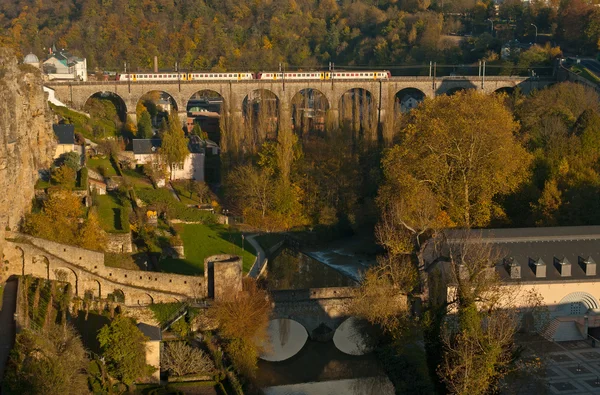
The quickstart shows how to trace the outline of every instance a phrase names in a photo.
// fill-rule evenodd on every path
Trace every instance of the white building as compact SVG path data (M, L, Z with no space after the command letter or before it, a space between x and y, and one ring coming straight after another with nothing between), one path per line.
M49 80L61 79L64 80L72 80L87 81L87 62L85 58L80 58L72 55L67 52L57 51L59 52L53 52L47 60L43 62L42 67L43 70Z
M205 156L204 149L194 142L190 142L189 147L190 153L182 164L174 167L171 177L172 180L187 179L192 179L198 181L204 181L204 170ZM160 163L159 150L162 143L160 139L133 139L133 152L136 165L147 165Z

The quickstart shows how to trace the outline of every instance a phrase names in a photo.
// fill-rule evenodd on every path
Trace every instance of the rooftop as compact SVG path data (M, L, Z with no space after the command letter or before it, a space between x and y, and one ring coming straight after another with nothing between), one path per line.
M56 135L59 144L74 144L75 142L74 129L74 125L70 124L54 124L53 127L54 134Z
M133 150L134 154L152 154L157 152L158 148L160 148L162 143L161 139L133 139Z
M161 331L159 327L150 325L144 323L140 323L136 325L144 335L150 339L150 341L161 341L162 339L162 335Z
M498 248L502 258L496 265L496 270L505 281L536 281L543 282L566 281L600 281L600 271L595 270L595 262L600 262L600 226L581 226L576 227L517 228L511 229L496 229L476 230L470 231ZM460 238L460 231L451 231L447 233L449 242ZM509 269L513 266L520 266L520 275L511 277ZM542 274L536 274L536 267L545 265L546 269ZM589 264L593 265L594 269L590 271ZM570 266L570 271L564 268Z

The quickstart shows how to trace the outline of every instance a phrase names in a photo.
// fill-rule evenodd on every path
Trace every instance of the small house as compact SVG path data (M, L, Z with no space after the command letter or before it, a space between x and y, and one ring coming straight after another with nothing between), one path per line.
M79 148L75 143L74 125L68 124L53 124L53 130L57 140L57 145L54 156L54 160L62 155L62 154L70 152L76 152L81 154L81 150Z
M94 191L99 195L105 195L107 192L107 184L103 181L98 180L91 178L89 178L89 187L90 191Z
M150 325L143 323L139 323L137 326L147 339L146 344L146 363L156 368L149 381L156 382L160 381L160 344L162 340L162 333L159 327Z

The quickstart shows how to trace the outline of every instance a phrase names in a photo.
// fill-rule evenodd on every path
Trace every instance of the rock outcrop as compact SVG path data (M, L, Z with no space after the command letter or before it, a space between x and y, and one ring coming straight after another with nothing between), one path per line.
M39 70L29 65L19 64L11 50L0 47L0 243L0 253L6 228L16 229L23 215L30 210L34 193L34 187L38 177L38 169L48 167L52 160L56 143L52 130L50 113L42 86L42 78Z

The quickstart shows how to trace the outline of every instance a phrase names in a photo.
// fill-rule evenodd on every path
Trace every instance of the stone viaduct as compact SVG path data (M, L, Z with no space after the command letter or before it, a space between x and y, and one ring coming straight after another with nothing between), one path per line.
M295 95L306 89L311 89L321 92L326 99L330 112L335 120L339 120L340 104L343 94L353 89L363 89L370 93L373 106L376 110L379 123L384 122L386 109L392 109L397 94L411 90L419 90L425 98L443 94L450 94L461 89L477 89L487 93L499 91L512 91L518 86L523 93L528 93L554 83L556 79L536 79L520 77L496 76L494 77L442 77L437 79L429 77L393 77L388 80L375 80L371 81L359 80L271 80L226 81L134 82L123 81L101 82L46 82L45 86L54 90L57 99L77 110L82 110L87 100L95 94L105 92L113 93L121 99L127 113L135 120L135 111L137 103L144 94L153 91L161 91L171 95L183 120L188 102L196 92L207 90L213 91L221 95L230 115L235 119L243 115L242 104L245 98L250 97L255 91L269 91L277 97L279 104L279 122L291 124L291 104Z

